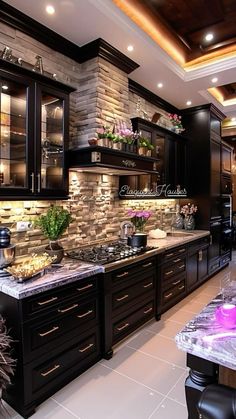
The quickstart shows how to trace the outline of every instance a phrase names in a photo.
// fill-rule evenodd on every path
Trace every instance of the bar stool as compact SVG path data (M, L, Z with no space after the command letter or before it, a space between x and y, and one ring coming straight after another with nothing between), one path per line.
M206 387L203 392L198 403L199 419L236 419L236 389L231 388L223 385L211 384Z

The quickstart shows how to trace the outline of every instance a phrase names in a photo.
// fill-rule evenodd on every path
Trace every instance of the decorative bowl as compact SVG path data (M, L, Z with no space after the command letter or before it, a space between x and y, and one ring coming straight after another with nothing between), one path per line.
M10 265L15 259L15 245L9 245L9 246L4 248L0 248L0 269L2 269Z
M14 264L10 267L9 267L4 270L11 274L14 278L21 282L25 280L29 279L38 274L42 273L46 267L50 266L52 262L53 262L55 258L50 256L46 253L40 255L34 254L31 255L30 260L29 258L22 261Z
M228 303L226 303L216 308L215 312L215 316L218 323L219 323L223 326L228 329L235 328L236 326L236 307L234 304Z

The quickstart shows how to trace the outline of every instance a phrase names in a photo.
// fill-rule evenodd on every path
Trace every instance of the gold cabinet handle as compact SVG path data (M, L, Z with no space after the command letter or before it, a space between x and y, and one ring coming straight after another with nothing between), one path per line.
M130 296L127 294L126 293L123 297L117 298L116 299L117 302L119 302L128 298Z
M175 263L176 263L182 260L179 258L172 261Z
M153 283L151 282L145 285L143 285L143 288L147 288L153 285Z
M182 287L178 287L179 290L182 290L184 287L184 285L180 286Z
M176 285L180 283L182 281L180 280L177 281L172 283L174 285Z
M170 253L165 255L167 256L165 257L170 257L174 255L174 253Z
M184 249L182 249L178 250L178 253L182 253L186 251L185 247Z
M41 376L45 377L47 376L59 368L60 368L60 364L55 365L54 367L47 371L43 373L41 373Z
M59 314L60 313L64 313L72 310L77 307L78 307L78 304L73 304L73 305L65 309L59 309L57 310Z
M203 259L203 251L201 250L199 250L198 255L198 260L200 263Z
M179 269L185 268L185 264L178 266L178 270Z
M152 262L148 262L150 263L143 264L142 267L144 268L150 266L152 266Z
M120 331L124 330L126 328L130 325L130 323L126 323L122 326L121 327L117 327L117 330Z
M172 292L164 296L165 299L171 298L170 297L174 294Z
M128 275L129 273L130 272L125 272L123 273L115 276L118 278L121 278Z
M89 284L85 286L80 288L77 288L77 291L82 291L90 288L93 287L93 284Z
M144 309L144 314L146 314L152 311L153 309L151 308L153 307L149 308L145 310Z
M35 192L34 185L35 174L33 173L32 172L30 176L31 178L31 189L30 189L33 194Z
M92 343L90 343L90 344L83 348L84 349L79 349L79 352L82 353L88 350L95 345Z
M77 315L78 318L83 318L87 316L93 312L93 310L88 310L88 311L80 315Z
M39 172L37 175L37 192L40 193L41 187L41 176Z
M167 276L173 273L174 271L172 269L171 271L165 272L166 277Z
M41 306L45 305L57 300L59 298L57 297L53 297L49 299L41 302L37 302L38 305Z
M42 333L39 333L39 336L42 337L43 337L52 333L59 329L59 328L60 327L56 326L46 332Z

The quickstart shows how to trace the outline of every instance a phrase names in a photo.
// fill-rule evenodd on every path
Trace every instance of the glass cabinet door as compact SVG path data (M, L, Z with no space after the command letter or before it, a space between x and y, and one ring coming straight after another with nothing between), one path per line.
M40 87L38 99L40 108L38 115L40 115L39 122L40 125L37 130L41 134L37 141L38 152L37 153L40 157L40 161L38 161L38 165L36 186L37 192L51 196L59 194L62 195L61 191L66 192L65 165L64 159L65 145L68 139L67 131L65 133L65 126L68 127L68 123L65 123L65 118L68 118L65 102L68 99L61 94L49 89L45 90Z
M29 86L23 82L19 82L17 78L12 77L12 79L4 77L0 74L0 113L1 117L0 124L0 194L5 195L12 194L14 190L22 190L22 195L32 192L34 178L30 178L33 172L33 157L29 162L28 155L33 156L33 133L32 129L29 139L29 127L32 122L32 118L28 112L29 105L29 100L32 100Z

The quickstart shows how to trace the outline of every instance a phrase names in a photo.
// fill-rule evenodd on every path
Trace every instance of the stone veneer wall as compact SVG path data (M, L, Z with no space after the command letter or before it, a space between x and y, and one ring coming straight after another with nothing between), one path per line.
M113 125L119 120L124 121L129 127L130 123L130 117L139 116L136 110L138 96L129 92L127 74L100 58L95 58L80 65L71 59L56 52L32 38L0 22L0 51L6 45L12 48L13 54L34 65L36 55L42 55L44 69L49 72L56 73L60 81L73 85L78 90L70 95L70 131L71 145L76 148L87 144L87 140L95 135L97 128L104 124ZM128 208L152 209L154 213L147 225L147 231L158 226L166 227L170 225L172 214L167 210L174 209L175 200L137 201L119 201L118 196L118 176L101 175L72 172L70 178L70 190L71 196L68 201L59 201L55 204L66 206L72 213L74 220L61 240L64 248L87 244L95 240L117 239L119 231L120 222L127 219L126 213ZM48 242L36 228L26 232L16 232L16 221L32 221L40 214L44 213L54 201L0 201L0 225L10 227L12 232L12 242L17 243L17 255L25 255L37 251L43 250ZM166 120L166 113L141 98L141 104L150 119L154 112L160 112L164 115L162 120Z

